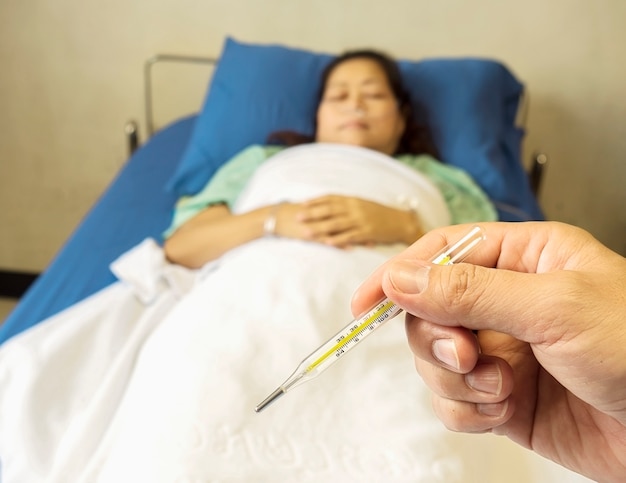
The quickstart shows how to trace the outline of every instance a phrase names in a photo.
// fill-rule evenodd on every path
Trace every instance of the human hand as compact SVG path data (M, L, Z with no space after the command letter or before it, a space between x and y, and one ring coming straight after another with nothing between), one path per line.
M520 444L573 470L600 481L625 481L626 474L626 259L609 250L584 231L564 224L541 223L483 224L488 237L469 258L471 265L437 266L424 261L446 244L461 237L467 226L453 226L431 232L376 271L358 290L353 300L353 314L362 313L385 295L407 311L406 330L418 371L433 392L434 411L449 429L459 431L503 434Z
M401 242L410 243L419 237L422 233L420 224L415 215L408 211L397 209L371 201L355 197L336 195L327 195L310 200L301 204L296 218L304 230L304 238L337 247L344 248L357 245L387 244Z

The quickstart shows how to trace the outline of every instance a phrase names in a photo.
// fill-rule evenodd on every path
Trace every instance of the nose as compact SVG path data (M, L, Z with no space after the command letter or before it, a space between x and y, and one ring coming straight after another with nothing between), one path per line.
M365 112L365 105L363 97L357 93L352 93L354 94L349 95L347 99L343 106L343 111L347 113L353 112L358 115L363 115Z

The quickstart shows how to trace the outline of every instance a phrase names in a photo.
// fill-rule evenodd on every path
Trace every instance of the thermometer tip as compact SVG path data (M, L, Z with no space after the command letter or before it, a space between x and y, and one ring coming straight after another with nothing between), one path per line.
M277 389L258 405L255 408L255 412L259 413L285 393L283 389L280 387Z

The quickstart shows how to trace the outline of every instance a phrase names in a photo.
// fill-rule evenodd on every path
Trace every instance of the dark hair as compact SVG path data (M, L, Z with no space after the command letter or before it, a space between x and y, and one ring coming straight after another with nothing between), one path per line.
M405 87L398 64L386 54L375 50L361 49L346 52L330 61L323 71L321 76L319 90L317 96L317 107L321 103L328 79L336 67L346 61L354 59L366 59L376 62L384 72L390 87L397 101L401 113L405 120L406 127L399 141L395 154L429 154L437 158L438 156L430 131L427 126L416 123L415 106L411 99L409 92ZM308 135L292 131L278 131L268 135L268 142L289 146L313 142L316 134ZM315 122L315 131L318 129Z

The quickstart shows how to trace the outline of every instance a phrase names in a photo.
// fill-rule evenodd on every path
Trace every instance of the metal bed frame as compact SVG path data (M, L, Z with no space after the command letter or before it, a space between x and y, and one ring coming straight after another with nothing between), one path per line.
M156 54L145 61L143 70L144 92L144 100L146 135L146 140L153 136L155 130L153 104L153 68L156 64L165 63L199 64L213 66L217 65L218 60L214 58L171 54ZM130 120L125 124L124 129L126 135L129 154L132 155L139 146L140 142L139 129L138 121Z

